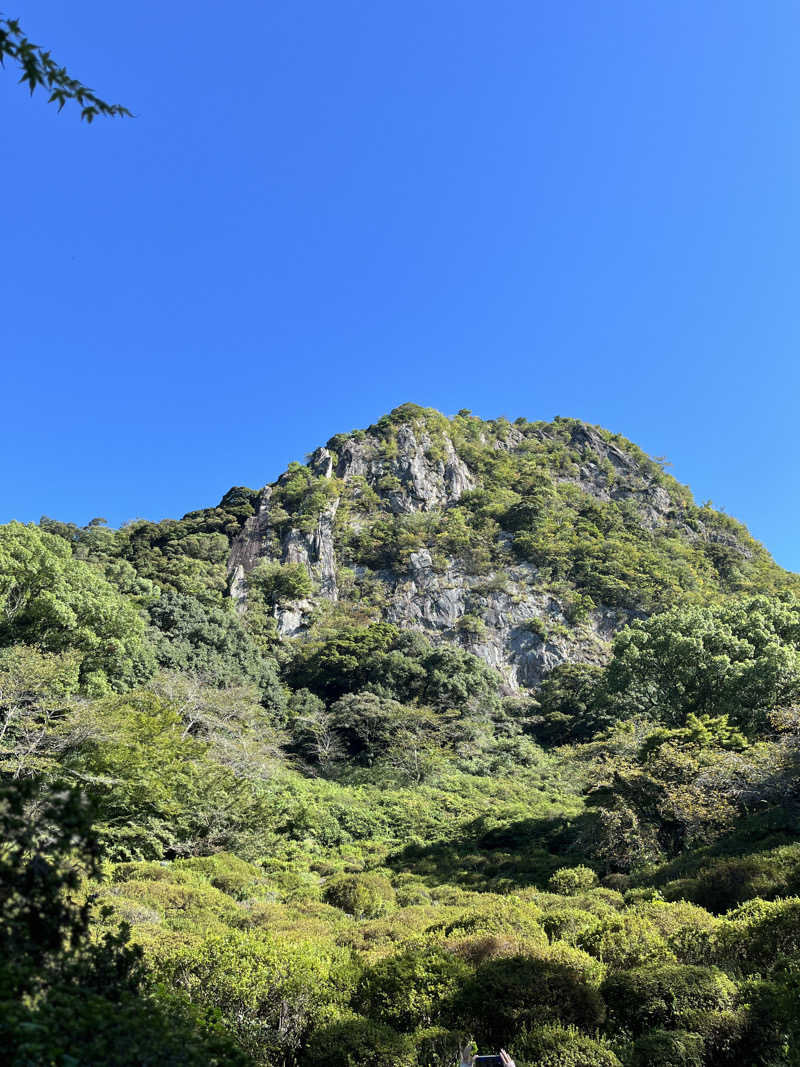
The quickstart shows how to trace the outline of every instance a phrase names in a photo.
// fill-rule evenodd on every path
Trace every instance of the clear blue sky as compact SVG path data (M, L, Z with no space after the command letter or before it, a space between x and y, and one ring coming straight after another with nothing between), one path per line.
M668 456L679 479L747 523L783 565L800 570L798 387L800 247L800 9L789 0L693 0L358 2L71 2L21 0L11 13L75 75L138 117L85 125L18 88L11 68L0 74L2 123L2 502L0 520L158 518L213 504L231 484L261 486L334 433L366 425L401 402L534 419L568 414L624 433L652 454Z

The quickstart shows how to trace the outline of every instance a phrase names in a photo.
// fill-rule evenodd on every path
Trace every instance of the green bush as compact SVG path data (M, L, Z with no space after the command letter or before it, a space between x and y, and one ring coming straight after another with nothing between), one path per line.
M655 1030L635 1041L631 1067L705 1067L705 1040L700 1034L679 1030L673 1031Z
M800 1067L800 1014L797 1009L800 1002L800 973L793 969L777 978L749 980L744 986L743 999L748 1004L741 1040L738 1047L739 1063L768 1064L773 1067Z
M597 930L600 925L601 920L589 912L575 907L564 907L548 910L542 920L542 926L551 940L561 940L571 945L578 945L582 940Z
M651 963L672 961L676 958L655 925L642 916L630 911L606 917L583 933L578 940L579 946L612 968L629 968Z
M715 913L724 912L748 900L756 898L772 899L776 897L794 895L800 892L800 846L791 845L743 856L718 858L705 865L693 876L675 881L665 886L664 893L669 899L686 898Z
M713 1030L721 1014L732 1009L736 999L736 986L724 973L715 968L675 964L645 966L613 973L604 982L602 989L608 1008L610 1020L615 1027L629 1028L635 1035L653 1028L686 1029L704 1034Z
M454 1067L460 1056L460 1050L464 1044L464 1034L442 1027L428 1027L417 1031L413 1035L413 1040L416 1052L417 1067Z
M598 881L596 873L590 868L582 866L564 867L554 872L549 879L548 888L553 892L565 895L571 895L594 888Z
M466 964L450 953L433 948L417 950L413 948L382 960L364 972L358 984L354 1000L355 1005L365 1015L386 1022L400 1030L408 1031L438 1023L446 1012L453 997L463 985L470 973Z
M253 865L228 852L219 852L212 856L204 857L194 857L190 859L176 861L174 868L177 872L185 870L197 873L208 879L211 885L238 900L247 899L264 881L263 872Z
M157 1064L161 1067L253 1067L254 1062L219 1021L202 1013L183 1000L166 994L133 996L110 989L108 998L79 988L53 990L32 1008L0 998L0 1041L2 1045L2 1062L12 1067L88 1066L141 1067L145 1064Z
M621 1067L620 1061L613 1051L600 1042L589 1037L573 1027L563 1027L556 1024L534 1028L523 1033L514 1041L513 1050L517 1062L521 1065L529 1064L533 1067Z
M325 887L323 894L324 901L337 907L358 919L376 918L386 913L395 904L395 895L393 887L386 877L375 873L352 875L342 875L330 881Z
M270 605L276 605L285 602L303 599L312 593L313 587L308 571L302 563L281 563L269 561L261 561L247 576L248 588L262 597Z
M796 898L774 901L753 900L735 910L721 923L717 938L722 959L748 973L756 972L769 973L800 957L800 898Z
M480 966L471 980L465 986L455 1005L456 1020L464 1027L472 1028L480 1042L489 1046L507 1046L523 1031L539 1024L558 1022L591 1030L601 1024L606 1016L603 998L578 967L543 954L539 956L520 956L491 960Z
M221 1016L241 1047L260 1062L270 1063L295 1056L315 1025L331 1018L345 1004L347 987L352 981L352 966L346 953L323 943L292 941L276 938L256 930L241 932L229 930L208 936L198 944L190 944L161 963L161 977L203 1009Z
M442 929L446 937L506 932L519 934L537 940L542 944L546 944L546 939L542 934L541 920L542 914L539 908L532 904L519 902L490 894L483 894L483 899L476 905L464 910Z
M223 923L234 922L239 914L238 908L228 895L207 884L182 884L177 881L154 880L146 879L117 883L109 891L108 899L113 902L132 902L152 908L171 924L184 925L199 929Z
M413 1040L407 1035L401 1035L383 1023L355 1015L319 1027L313 1031L307 1045L300 1054L300 1062L309 1067L416 1067L417 1063Z

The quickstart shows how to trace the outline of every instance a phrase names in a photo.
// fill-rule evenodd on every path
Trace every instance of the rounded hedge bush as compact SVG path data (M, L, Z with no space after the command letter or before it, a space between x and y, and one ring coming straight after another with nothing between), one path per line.
M800 897L783 900L771 901L756 900L751 901L732 912L721 924L718 939L719 948L723 958L749 974L757 971L768 973L781 968L784 961L796 959L800 954Z
M364 1014L388 1023L399 1030L408 1031L438 1023L456 994L472 974L465 962L448 952L435 948L408 950L381 960L365 971L359 980L354 999L355 1006Z
M705 1040L700 1034L680 1030L674 1031L654 1030L636 1041L633 1048L631 1067L705 1067Z
M342 875L331 880L325 887L323 894L324 901L359 919L381 917L395 904L395 895L392 885L386 877L376 873L364 873L362 874Z
M586 866L563 867L553 873L548 882L548 887L552 892L564 895L571 895L594 888L598 881L596 873Z
M701 1033L709 1033L718 1022L720 1014L733 1009L737 990L730 978L715 968L674 964L650 965L612 973L603 984L602 989L613 1025L628 1029L637 1035L653 1028L684 1029Z
M357 1015L353 1015L314 1030L301 1056L301 1063L316 1067L390 1067L416 1067L417 1060L412 1039L407 1035L399 1034L387 1025Z
M519 1063L533 1065L537 1067L621 1067L620 1060L609 1048L572 1027L549 1025L528 1030L514 1042L513 1052Z
M580 939L598 929L602 921L591 913L581 909L567 906L553 909L547 912L542 921L542 926L549 937L553 940L562 940L569 944L574 946L578 944Z
M616 914L603 919L583 932L578 941L579 946L612 968L622 968L635 967L650 963L675 961L674 955L654 924L641 915L629 911L621 914Z
M572 1024L585 1029L594 1029L605 1019L605 1005L598 989L589 983L585 974L576 966L543 955L539 956L519 956L489 961L479 967L471 981L466 984L455 1004L455 1022L474 1032L481 1043L494 1047L507 1046L523 1031L535 1026L550 1023Z

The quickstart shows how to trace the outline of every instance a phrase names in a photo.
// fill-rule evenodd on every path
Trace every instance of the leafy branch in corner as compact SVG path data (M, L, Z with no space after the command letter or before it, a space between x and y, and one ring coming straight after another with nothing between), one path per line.
M20 83L27 84L32 95L38 86L50 91L49 103L57 103L59 112L69 100L75 101L81 109L81 118L90 123L99 115L105 117L132 117L132 113L122 105L110 104L100 98L90 89L69 75L65 68L60 66L52 59L51 54L25 36L17 20L0 16L0 66L5 66L6 57L18 63L21 70Z

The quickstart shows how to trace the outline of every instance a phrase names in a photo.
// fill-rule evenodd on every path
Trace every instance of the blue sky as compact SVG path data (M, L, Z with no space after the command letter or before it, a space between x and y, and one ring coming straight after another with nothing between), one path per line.
M215 503L231 484L262 485L335 433L368 424L400 402L533 419L572 415L626 434L652 454L668 456L678 479L744 521L786 567L800 570L797 415L800 253L800 8L789 2L608 0L396 3L185 2L20 2L14 12L30 35L106 98L129 105L137 118L84 124L22 91L10 69L0 73L2 181L1 520L159 518Z

